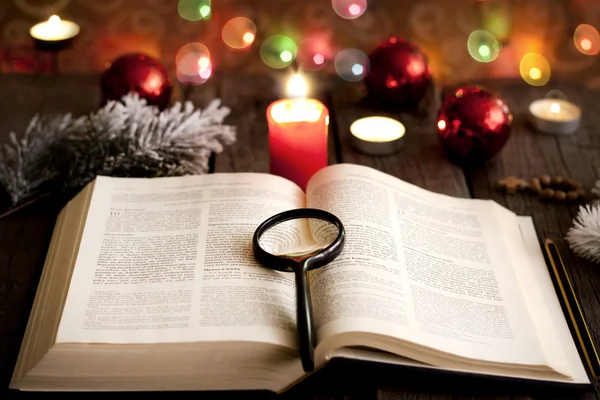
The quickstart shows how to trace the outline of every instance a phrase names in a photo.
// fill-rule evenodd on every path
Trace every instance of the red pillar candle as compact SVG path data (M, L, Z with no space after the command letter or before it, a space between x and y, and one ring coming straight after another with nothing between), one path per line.
M315 99L301 98L285 99L274 102L267 108L267 116L269 133L270 165L271 173L284 177L296 183L304 190L309 179L315 172L327 165L328 153L328 141L327 137L329 117L328 111L324 104Z

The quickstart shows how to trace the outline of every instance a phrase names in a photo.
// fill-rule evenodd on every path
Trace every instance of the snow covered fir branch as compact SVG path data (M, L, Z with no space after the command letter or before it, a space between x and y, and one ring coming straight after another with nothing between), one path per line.
M218 153L236 141L236 128L222 122L231 111L216 98L203 110L195 108L191 102L175 103L172 107L161 112L134 93L130 93L118 101L110 101L104 107L83 117L73 118L70 114L49 118L35 115L20 138L12 131L9 143L0 146L0 184L8 195L11 206L16 206L46 192L79 190L98 175L140 177L176 176L207 173L211 153Z

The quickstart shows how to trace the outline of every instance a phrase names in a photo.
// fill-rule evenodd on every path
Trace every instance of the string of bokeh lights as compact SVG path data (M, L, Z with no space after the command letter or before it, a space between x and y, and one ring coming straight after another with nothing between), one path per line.
M501 50L501 45L491 32L483 30L476 30L471 33L467 40L467 48L470 55L473 59L481 63L490 63L497 59ZM548 83L551 75L551 68L547 59L541 54L534 52L528 52L522 56L519 65L519 71L521 76L525 82L533 86L542 86ZM600 50L600 35L597 29L590 25L586 24L581 24L575 30L573 36L573 41L575 46L582 54L592 56L598 54Z
M260 45L259 54L263 63L272 69L285 69L295 62L303 70L313 71L321 69L333 62L334 69L341 78L350 82L360 82L368 74L370 66L369 57L361 50L354 48L347 48L336 52L327 37L309 36L298 43L288 35L276 34L265 38ZM208 47L201 43L188 43L179 50L176 56L176 72L178 80L183 83L197 85L205 83L213 74L213 65ZM229 19L222 27L221 38L230 49L237 51L246 51L255 44L257 37L257 26L251 19L240 16ZM492 33L481 28L472 32L467 39L467 50L472 59L480 63L491 63L497 60L502 50L502 45ZM540 53L528 52L522 56L519 65L519 72L524 81L533 86L543 86L550 80L551 70L548 60ZM600 35L597 29L587 24L581 24L574 31L573 42L576 49L584 55L593 56L600 52ZM209 20L212 16L212 7L211 0L179 0L178 11L182 18L189 21ZM367 0L331 0L333 10L339 17L349 20L358 18L367 11Z

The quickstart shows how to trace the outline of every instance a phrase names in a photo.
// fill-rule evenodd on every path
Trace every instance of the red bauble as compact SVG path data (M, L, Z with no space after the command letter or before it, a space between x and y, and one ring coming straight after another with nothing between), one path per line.
M432 81L430 69L427 58L415 45L401 38L392 37L378 46L369 56L370 64L370 72L365 78L365 84L370 96L390 105L397 107L416 106L425 95Z
M115 60L102 76L101 81L102 100L104 104L108 100L119 100L123 96L130 92L136 92L150 104L158 106L161 110L167 107L170 101L172 91L172 87L166 70L157 60L147 55L136 53L122 56Z
M437 126L439 139L448 156L452 161L462 164L481 163L489 159L499 152L508 140L511 129L513 117L508 107L503 99L481 88L475 87L458 88L450 95L445 98L438 116Z

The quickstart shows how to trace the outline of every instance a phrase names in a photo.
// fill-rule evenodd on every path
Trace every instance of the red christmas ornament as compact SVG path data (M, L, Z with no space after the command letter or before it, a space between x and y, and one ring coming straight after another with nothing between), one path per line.
M489 159L499 152L508 140L511 129L513 117L506 103L499 97L481 88L475 87L458 88L453 94L446 97L439 113L437 125L439 139L448 156L452 161L462 164L481 163Z
M370 72L365 78L365 82L369 95L395 107L416 106L425 95L431 83L431 72L427 58L415 45L401 38L393 37L382 43L369 55L370 65Z
M138 53L121 56L115 60L102 76L101 80L102 102L104 103L108 100L119 100L123 96L132 91L137 93L148 102L148 104L158 106L161 110L167 107L170 101L172 91L172 87L165 69L157 60L149 56Z

